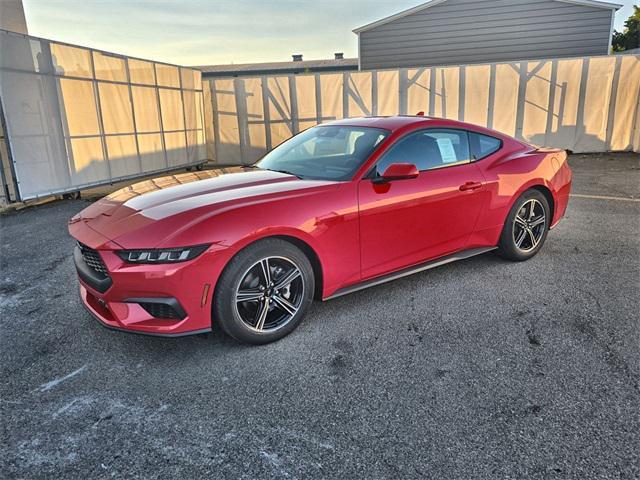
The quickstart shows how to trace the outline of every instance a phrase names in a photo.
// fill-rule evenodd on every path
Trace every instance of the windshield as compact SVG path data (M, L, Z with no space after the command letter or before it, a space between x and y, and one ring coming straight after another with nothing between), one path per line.
M388 135L388 131L376 128L345 126L318 126L309 129L286 141L267 154L255 165L259 168L290 173L301 178L307 178L327 180L350 180L356 171Z

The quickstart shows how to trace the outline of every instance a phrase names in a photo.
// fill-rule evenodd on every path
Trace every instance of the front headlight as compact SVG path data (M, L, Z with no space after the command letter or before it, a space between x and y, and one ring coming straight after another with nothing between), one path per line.
M210 244L205 244L195 246L158 249L120 250L115 252L122 260L128 263L144 264L177 263L187 261L195 258L207 250Z

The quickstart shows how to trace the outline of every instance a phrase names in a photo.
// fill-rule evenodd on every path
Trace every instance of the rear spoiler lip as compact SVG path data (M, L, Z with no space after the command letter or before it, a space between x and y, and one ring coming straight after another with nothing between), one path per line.
M573 151L566 148L552 147L537 145L533 143L521 142L523 146L531 148L525 153L529 154L534 153L559 153L563 152L567 155L572 155Z
M542 147L531 145L532 149L526 153L532 154L530 153L538 153L549 154L560 153L564 152L567 156L573 154L573 151L569 149L556 148L552 147Z

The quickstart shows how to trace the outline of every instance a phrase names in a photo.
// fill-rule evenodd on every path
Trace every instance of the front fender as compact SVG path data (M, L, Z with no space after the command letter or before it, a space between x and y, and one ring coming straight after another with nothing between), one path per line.
M309 247L315 254L320 264L323 281L323 296L327 296L329 291L336 290L346 284L360 280L359 230L356 188L352 183L346 183L337 188L299 199L282 198L257 205L247 205L221 212L193 223L186 229L181 229L179 236L172 237L172 242L184 244L215 243L212 247L226 263L235 255L250 244L262 239L276 236L293 238Z

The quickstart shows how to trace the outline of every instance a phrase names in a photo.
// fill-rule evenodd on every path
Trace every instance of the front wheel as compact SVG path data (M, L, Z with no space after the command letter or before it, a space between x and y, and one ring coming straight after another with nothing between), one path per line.
M215 293L213 314L215 319L225 333L242 342L254 344L269 343L283 338L298 326L312 301L315 288L313 270L308 258L302 251L287 241L275 238L262 240L249 246L237 254L226 267L218 282Z
M538 253L545 242L551 221L549 204L545 196L538 190L532 189L525 192L517 199L508 216L501 235L497 253L507 259L514 261L524 261L530 259Z

